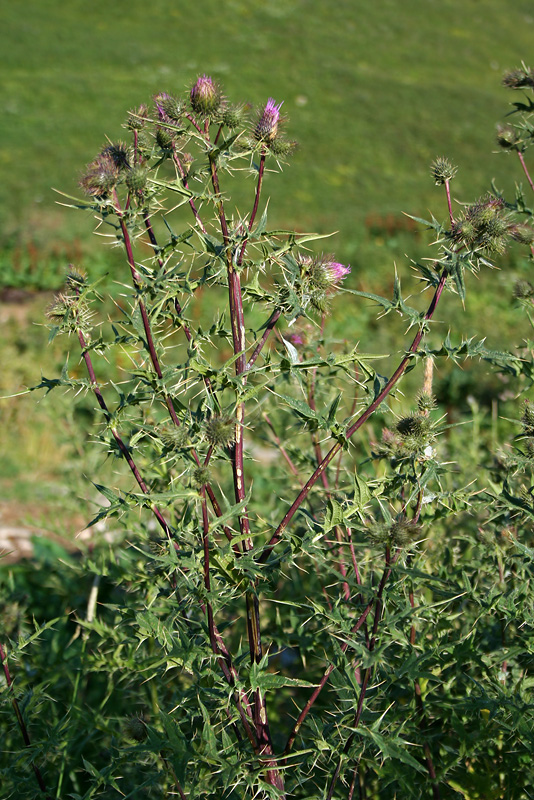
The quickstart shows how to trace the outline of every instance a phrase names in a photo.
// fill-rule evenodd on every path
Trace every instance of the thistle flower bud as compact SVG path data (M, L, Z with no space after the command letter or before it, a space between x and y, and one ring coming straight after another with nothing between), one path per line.
M422 526L412 520L410 520L402 515L399 515L395 520L388 524L378 524L369 531L369 537L375 544L386 544L393 547L401 547L406 546L421 536Z
M80 186L87 195L98 198L102 198L108 195L113 189L116 184L119 177L119 170L114 161L108 154L101 154L92 162L88 166L80 182Z
M148 106L145 104L141 104L140 106L128 112L128 118L126 126L130 131L141 130L146 126L149 114Z
M282 103L276 105L274 98L269 98L267 104L260 110L253 135L256 140L269 145L273 143L277 136L280 120L280 110Z
M205 485L210 483L212 479L212 474L210 468L206 466L202 465L193 470L192 476L194 483L200 488Z
M148 169L144 166L140 165L136 165L127 173L125 181L128 189L132 192L141 192L145 189L148 173Z
M177 427L173 427L169 429L161 429L158 433L159 438L166 450L171 452L180 450L187 446L190 438L189 431L184 425Z
M234 129L242 125L244 121L246 109L244 105L237 105L233 106L227 106L223 111L221 119L222 123L226 125L229 129Z
M515 299L520 300L531 300L534 296L534 286L528 281L524 280L520 280L515 283L513 291L513 295Z
M432 424L427 416L420 414L411 414L408 416L400 419L396 425L396 429L400 435L404 438L410 437L416 439L426 440L427 436L431 429Z
M69 265L69 270L66 279L66 288L79 293L87 284L87 275L81 270L79 270L72 265Z
M525 454L530 460L534 459L534 437L528 437L523 441L523 445Z
M210 445L214 446L227 447L231 445L234 441L235 433L235 427L234 422L230 416L214 414L205 422L205 436Z
M523 67L523 69L513 70L504 74L502 81L502 85L507 88L513 89L534 88L534 72L531 68Z
M521 419L521 423L523 428L523 433L528 436L534 436L534 406L530 402L526 401L524 411Z
M510 227L510 234L513 239L521 243L521 244L532 245L534 244L534 228L526 224L518 224Z
M176 122L180 120L184 112L184 106L177 98L164 92L155 95L154 100L158 114L158 115L162 121L169 121Z
M141 718L136 716L137 717L132 717L125 722L123 730L126 737L135 741L140 742L147 738L146 724Z
M449 161L443 157L438 157L431 165L431 173L436 185L442 185L453 179L458 169Z
M497 253L502 254L506 249L508 239L511 235L514 228L506 211L506 207L503 199L499 197L486 196L467 208L462 219L457 221L453 227L452 236L453 240L468 247L491 253Z
M194 112L202 116L211 116L217 113L221 107L222 101L222 95L219 87L213 82L212 78L204 74L198 78L190 92L190 98L191 106Z
M165 126L158 125L156 128L156 141L159 147L163 150L169 150L172 146L174 138L171 132Z
M425 391L421 391L417 396L416 400L418 409L422 414L427 415L431 411L435 409L437 405L436 398L431 394Z
M505 125L497 125L497 132L496 136L498 145L505 150L517 150L521 137L519 132L513 125L507 124Z

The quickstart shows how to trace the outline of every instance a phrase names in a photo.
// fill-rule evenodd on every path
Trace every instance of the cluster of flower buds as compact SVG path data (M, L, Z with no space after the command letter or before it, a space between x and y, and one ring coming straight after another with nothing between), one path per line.
M499 197L487 196L472 205L468 206L462 217L455 223L451 232L451 237L455 245L482 252L501 254L505 252L509 239L519 227L512 223L503 199Z

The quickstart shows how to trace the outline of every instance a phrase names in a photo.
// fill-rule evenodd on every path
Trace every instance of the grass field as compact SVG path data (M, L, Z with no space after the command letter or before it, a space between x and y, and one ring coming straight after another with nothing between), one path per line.
M28 0L23 4L5 4L0 35L3 119L0 137L0 211L4 220L3 243L21 236L35 239L41 248L80 235L89 239L84 224L73 214L57 208L51 186L73 194L80 171L108 137L119 138L126 111L161 90L182 92L202 71L222 82L229 98L258 104L270 96L283 101L289 132L301 145L281 180L268 182L275 222L306 229L339 230L335 245L339 255L366 270L371 254L358 255L365 236L364 221L371 214L422 213L436 201L427 166L437 155L446 155L460 166L456 190L469 201L485 190L492 175L504 182L506 156L492 156L495 123L505 115L509 98L500 86L502 72L529 57L534 20L530 2L507 4L502 0L435 2L431 0L379 0L373 3L350 0L327 4L311 0L267 0L259 2L201 0L194 2L119 0L115 3L48 0Z
M58 206L52 187L76 195L78 175L108 137L119 139L127 110L162 90L181 93L204 71L222 83L228 98L258 104L271 96L283 103L288 135L301 144L282 175L266 181L273 225L339 233L328 245L341 260L352 265L351 287L369 291L388 290L395 260L402 275L410 274L408 256L423 256L429 238L418 240L408 232L387 233L388 215L399 221L404 213L445 215L444 200L430 179L429 164L437 155L446 155L460 167L455 186L457 196L469 202L486 190L492 177L508 191L514 186L508 156L494 154L495 123L505 116L511 98L500 85L503 71L529 58L534 19L531 4L524 0L510 6L502 0L415 0L340 1L331 4L302 0L172 2L168 0L91 1L28 0L3 5L0 31L3 122L0 128L0 215L0 286L57 288L67 261L90 264L94 275L118 269L118 257L102 255L88 218ZM4 430L0 475L3 493L19 505L21 517L61 495L61 485L72 472L71 459L81 455L67 407L38 405L33 397L3 401L1 411ZM38 381L40 372L55 376L64 358L63 345L46 351L46 332L40 325L49 294L17 310L18 303L4 310L1 343L5 367L0 382L0 395L12 394ZM469 331L487 306L487 296L500 323L492 329L494 347L502 337L520 336L509 313L511 280L522 268L514 265L512 271L482 275L464 313L454 310L452 319ZM375 308L343 303L336 323L342 332L377 352L391 345L403 330L392 321L390 337L376 334Z

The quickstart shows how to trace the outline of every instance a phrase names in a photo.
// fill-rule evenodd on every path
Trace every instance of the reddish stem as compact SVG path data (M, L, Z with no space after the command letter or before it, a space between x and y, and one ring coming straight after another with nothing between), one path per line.
M7 661L7 655L1 643L0 646L0 658L12 704L20 731L26 748L31 746L31 741L28 730L22 715L18 701L15 695L12 678L10 672ZM31 766L35 775L39 788L42 793L47 794L47 788L39 768L32 762ZM47 795L46 800L52 800L51 796Z

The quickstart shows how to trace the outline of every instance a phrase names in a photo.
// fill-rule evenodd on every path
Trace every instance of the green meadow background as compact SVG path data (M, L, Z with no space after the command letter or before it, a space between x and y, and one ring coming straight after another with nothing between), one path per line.
M502 72L530 59L534 32L534 7L529 0L339 0L329 3L324 0L194 0L23 0L2 3L0 11L0 101L3 119L0 128L0 344L2 351L1 396L15 395L39 381L41 372L52 378L59 372L69 345L60 339L49 349L42 315L70 260L94 273L120 278L121 260L93 235L90 218L56 204L61 198L53 189L76 195L80 173L106 140L121 138L126 112L159 91L186 92L198 75L206 72L222 84L228 99L259 105L271 97L282 103L289 137L300 143L283 175L267 177L272 225L324 233L338 231L327 247L352 268L350 288L390 292L394 265L409 284L410 258L425 256L429 238L410 230L404 214L445 216L444 196L430 179L429 164L443 154L460 167L454 186L456 198L469 203L489 188L491 179L510 193L521 176L509 155L495 153L495 125L504 119L513 98L501 86ZM52 400L21 395L0 401L2 436L0 455L0 513L5 522L39 524L63 532L66 518L80 526L87 515L87 490L75 484L82 465L89 476L101 453L90 464L84 446L92 420L91 405L73 412L68 399L54 393ZM502 271L480 276L464 310L444 304L443 315L460 330L472 330L491 307L490 345L520 334L509 311L512 281L527 268L512 255ZM377 311L366 302L341 302L334 322L346 337L361 341L363 350L400 349L398 322L381 334L373 323Z

